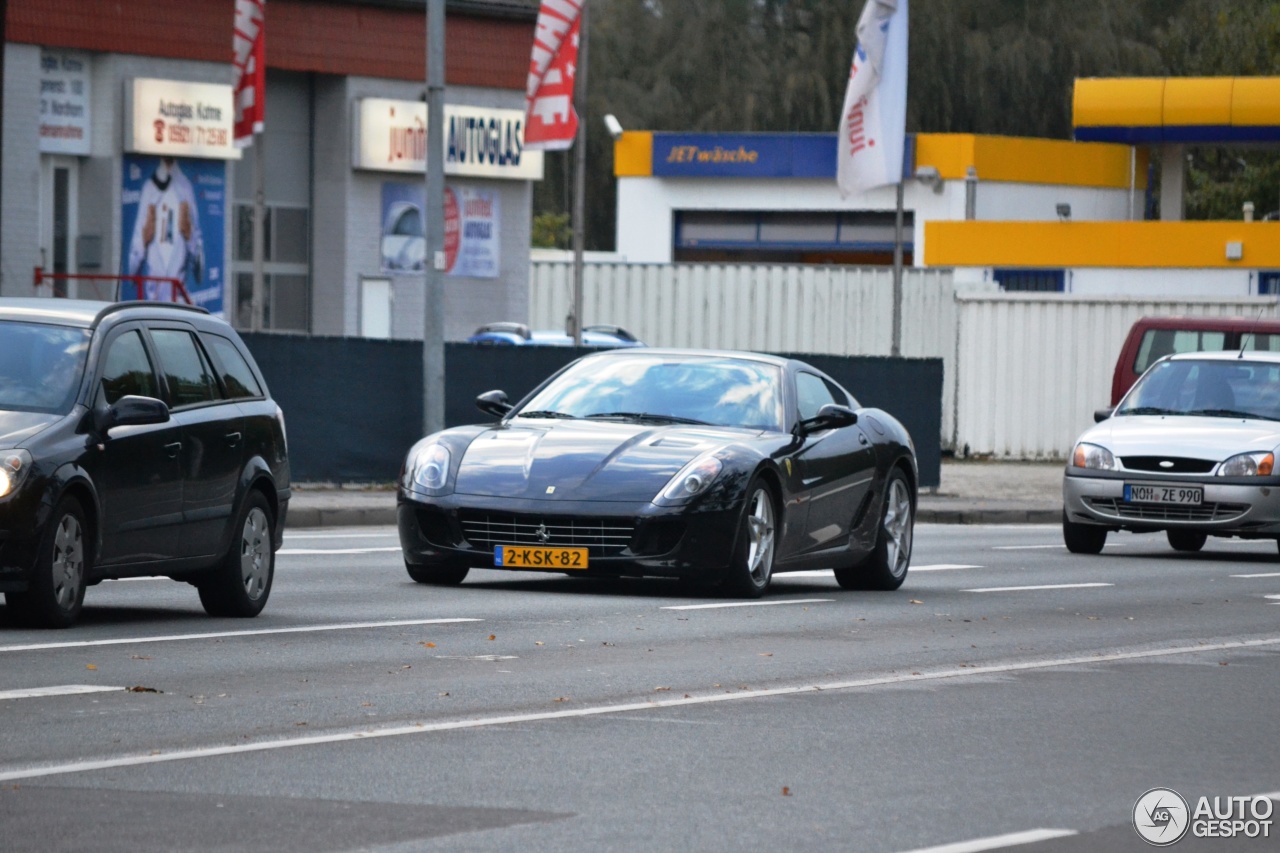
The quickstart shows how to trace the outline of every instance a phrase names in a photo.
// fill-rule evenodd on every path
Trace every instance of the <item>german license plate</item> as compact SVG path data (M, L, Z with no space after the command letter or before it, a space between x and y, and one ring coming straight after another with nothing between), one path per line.
M566 570L588 569L588 548L539 547L507 545L495 546L494 556L495 566L507 568L532 568Z
M1191 505L1200 505L1203 501L1203 488L1199 486L1152 484L1135 484L1125 483L1124 488L1124 498L1125 502Z

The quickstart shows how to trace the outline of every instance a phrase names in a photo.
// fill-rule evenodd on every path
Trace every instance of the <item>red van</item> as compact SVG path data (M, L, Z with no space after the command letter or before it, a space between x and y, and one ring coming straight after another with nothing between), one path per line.
M1114 407L1149 366L1163 356L1182 352L1236 350L1242 347L1246 350L1280 351L1280 319L1214 316L1143 317L1133 325L1123 345L1114 371L1111 403Z

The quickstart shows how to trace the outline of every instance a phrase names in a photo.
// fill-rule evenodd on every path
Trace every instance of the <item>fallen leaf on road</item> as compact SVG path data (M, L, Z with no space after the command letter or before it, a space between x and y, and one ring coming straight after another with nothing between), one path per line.
M496 635L492 634L491 633L488 637L488 641L489 639L491 641L496 640Z
M365 703L361 703L361 707L373 707L373 703L369 702L363 702Z
M923 604L923 601L916 599L911 599L908 603L915 605L919 605Z
M569 697L558 697L554 699L554 702L559 703L565 702L569 701Z
M1218 664L1221 666L1227 666L1229 665L1228 662L1224 661L1223 661Z
M159 693L163 692L154 688L142 686L133 686L125 689L129 692L138 693Z
M654 688L654 692L667 692L671 690L671 687L667 686L659 686Z
M437 645L433 642L420 642L420 644L427 648L435 648Z
M439 693L438 696L442 697L446 697L450 696L450 693L446 691L446 692Z
M791 796L790 788L784 785L781 792L783 796Z
M404 665L400 669L405 670L411 669L411 665Z
M759 653L758 657L759 656L769 657L773 656L773 653Z
M87 670L97 670L97 666L93 664L87 664L86 667Z
M615 646L615 644L610 642L602 642L602 645L605 646L611 647Z
M535 645L539 646L543 646L545 642L541 641L535 641Z
M298 726L306 726L309 724L305 721L300 721L302 722L297 722L293 725Z
M691 698L690 694L685 693L683 696L684 699L688 699Z
M132 655L130 659L137 660L153 660L152 656L146 655Z

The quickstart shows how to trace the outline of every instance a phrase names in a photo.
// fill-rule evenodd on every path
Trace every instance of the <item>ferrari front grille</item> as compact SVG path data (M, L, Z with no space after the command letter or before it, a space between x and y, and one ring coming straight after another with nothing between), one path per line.
M1092 498L1087 501L1093 509L1102 514L1127 520L1148 521L1181 521L1222 522L1232 520L1244 515L1250 508L1248 504L1223 503L1204 503L1198 506L1166 504L1147 504L1131 503L1113 498Z
M629 547L635 532L635 524L629 519L525 516L468 511L460 513L459 519L467 542L474 548L487 550L497 545L507 544L558 547L586 547L590 557L617 555Z

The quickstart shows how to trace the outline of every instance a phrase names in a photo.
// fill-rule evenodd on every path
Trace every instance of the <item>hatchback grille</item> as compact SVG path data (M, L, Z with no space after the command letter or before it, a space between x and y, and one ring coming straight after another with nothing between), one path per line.
M1127 456L1120 459L1124 468L1130 470L1177 474L1208 473L1218 464L1213 460L1165 456Z
M590 557L610 556L619 554L629 546L635 531L635 524L629 519L526 516L477 512L464 512L459 515L464 535L472 547L487 550L497 545L508 544L559 547L586 547Z
M1100 513L1125 519L1148 521L1191 521L1216 522L1232 520L1245 514L1251 508L1246 504L1222 503L1205 503L1198 506L1130 503L1117 499L1094 498L1089 500L1090 506Z

